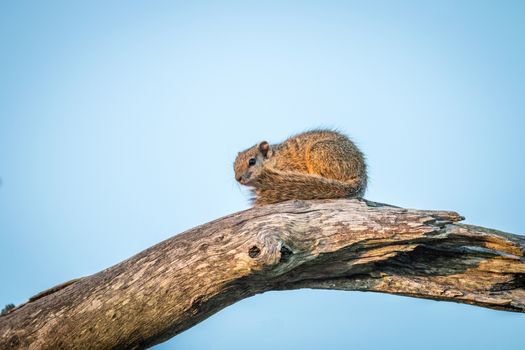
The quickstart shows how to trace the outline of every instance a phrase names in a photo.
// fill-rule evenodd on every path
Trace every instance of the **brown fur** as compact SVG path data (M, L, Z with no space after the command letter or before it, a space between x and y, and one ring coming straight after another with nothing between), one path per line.
M313 130L290 137L281 144L270 145L264 141L238 154L234 164L235 178L240 183L254 188L256 205L274 203L292 199L316 199L362 197L365 191L367 183L366 165L362 153L350 139L341 133L330 130ZM253 165L249 165L250 158L252 161Z

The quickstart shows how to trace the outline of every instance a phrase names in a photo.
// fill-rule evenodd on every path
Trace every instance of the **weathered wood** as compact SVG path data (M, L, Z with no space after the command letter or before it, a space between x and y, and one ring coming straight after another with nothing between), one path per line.
M45 291L0 318L0 349L105 349L144 348L165 341L238 300L266 291L308 288L371 291L458 302L510 311L525 312L525 237L458 223L462 218L455 212L404 209L362 200L326 200L322 201L293 201L249 209L192 229L160 243L114 266L93 275Z

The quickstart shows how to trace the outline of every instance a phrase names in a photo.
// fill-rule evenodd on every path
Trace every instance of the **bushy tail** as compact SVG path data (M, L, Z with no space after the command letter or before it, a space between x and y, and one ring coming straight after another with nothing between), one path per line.
M295 172L281 171L269 168L263 168L256 182L255 191L256 195L255 204L268 204L280 202L293 199L299 199L303 200L314 199L344 198L361 197L364 193L366 185L365 181L361 178L355 178L345 182L326 178L313 174L306 174Z

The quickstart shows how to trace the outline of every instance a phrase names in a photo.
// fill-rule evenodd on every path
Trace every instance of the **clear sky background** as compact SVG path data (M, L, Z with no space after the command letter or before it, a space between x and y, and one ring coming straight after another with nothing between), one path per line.
M1 1L0 10L0 304L24 302L35 293L75 277L93 274L177 233L249 206L246 195L234 182L232 164L237 152L262 140L278 142L294 133L317 126L337 127L349 134L367 155L370 173L367 198L406 207L455 210L467 217L466 222L524 234L525 156L525 1L317 1ZM369 293L303 290L265 293L237 303L154 349L387 349L522 349L525 316L463 305Z

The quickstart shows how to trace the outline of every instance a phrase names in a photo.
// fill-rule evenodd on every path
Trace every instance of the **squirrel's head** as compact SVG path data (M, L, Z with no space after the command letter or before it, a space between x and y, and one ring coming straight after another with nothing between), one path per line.
M234 164L235 179L241 184L249 186L251 185L251 180L254 180L257 176L258 171L268 159L272 156L273 152L268 142L264 141L244 151L238 153L237 157Z

